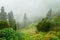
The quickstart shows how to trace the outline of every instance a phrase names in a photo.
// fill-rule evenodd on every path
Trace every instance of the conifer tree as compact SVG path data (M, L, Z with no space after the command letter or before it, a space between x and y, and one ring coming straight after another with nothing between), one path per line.
M51 17L52 9L50 9L47 14L47 18L50 19L51 19Z
M25 12L24 17L24 27L28 26L27 25L27 16Z
M17 29L16 26L16 22L13 15L13 12L12 11L8 13L8 15L9 25L11 26L16 30Z
M1 7L0 19L1 20L7 20L7 14L4 9L4 7Z

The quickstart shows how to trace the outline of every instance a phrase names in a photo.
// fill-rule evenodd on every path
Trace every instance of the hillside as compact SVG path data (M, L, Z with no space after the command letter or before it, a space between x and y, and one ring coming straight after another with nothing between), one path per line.
M37 34L36 31L38 30L36 28L37 23L33 23L28 26L29 26L23 29L19 30L18 32L22 32L24 34L24 37L23 38L24 40L50 40L51 39L51 40L60 40L60 31L59 30L60 30L60 18L57 17L56 18L52 18L51 20L54 24L57 24L55 25L56 30L54 29L55 31L49 31L49 32L38 32ZM59 20L58 20L59 19ZM58 25L57 25L58 24Z

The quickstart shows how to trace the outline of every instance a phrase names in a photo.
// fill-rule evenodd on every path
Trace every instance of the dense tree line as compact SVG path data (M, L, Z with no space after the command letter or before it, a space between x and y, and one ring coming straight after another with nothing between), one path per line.
M4 7L1 7L0 18L0 29L3 28L11 27L12 28L15 30L17 29L16 26L16 22L14 18L13 13L12 11L7 14L5 11Z

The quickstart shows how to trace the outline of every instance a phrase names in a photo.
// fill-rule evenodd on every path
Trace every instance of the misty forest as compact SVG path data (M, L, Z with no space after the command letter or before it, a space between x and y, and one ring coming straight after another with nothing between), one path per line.
M17 9L16 8L13 10L13 9L12 10L8 12L8 10L6 8L9 8L9 7L6 7L5 3L3 6L0 5L2 7L0 8L0 40L60 40L60 5L59 5L59 8L57 8L58 5L57 5L59 2L57 1L52 2L52 3L48 1L47 3L51 3L50 5L48 4L47 10L42 11L44 8L42 8L40 10L38 10L41 7L39 6L39 8L37 7L37 4L34 7L31 6L29 7L29 3L28 2L25 2L28 3L27 6L26 5L22 7L23 4L22 5L20 4L21 5L21 8L20 8L20 5L19 8L17 6L19 5L19 2L18 5L16 5ZM26 12L25 12L24 11L22 12L22 10L24 10L24 8L28 8ZM32 12L31 11L29 12L29 10L28 10L29 8L32 10L34 9L35 11ZM34 1L35 3L37 2L37 3L41 3L37 1L36 0ZM32 3L33 1L31 0L32 2L30 4L34 4L34 3ZM36 13L36 14L31 14L31 13ZM17 9L21 9L21 10L17 10ZM10 8L12 4L10 5ZM37 9L34 9L36 7ZM8 4L7 6L9 6ZM20 12L22 12L21 14ZM20 14L18 14L19 12ZM24 14L22 14L23 12ZM33 15L32 17L31 15ZM21 18L22 20L20 20ZM56 4L56 6L55 5ZM51 6L49 7L49 6ZM32 9L31 8L32 7ZM18 12L18 11L20 11ZM16 14L15 13L16 12ZM45 15L43 16L43 15ZM29 18L29 17L31 17ZM12 1L12 0L11 0ZM17 2L17 1L16 1ZM35 1L36 1L36 2ZM21 3L22 3L22 2ZM46 2L45 2L46 3ZM54 4L55 3L55 4ZM42 4L41 4L42 5ZM5 6L4 5L5 5ZM14 6L15 7L15 6ZM28 6L28 7L27 6ZM55 7L54 6L55 6ZM56 7L56 8L55 8ZM6 10L7 10L7 11ZM15 11L14 11L15 10ZM39 12L40 11L40 12ZM41 11L42 11L42 12ZM38 13L39 13L39 14ZM18 14L18 15L17 15ZM28 15L29 14L29 15ZM30 15L31 14L31 15ZM22 15L23 15L23 16ZM29 16L30 15L30 16ZM35 16L34 16L35 15ZM22 16L22 17L21 17ZM19 20L19 21L18 20Z

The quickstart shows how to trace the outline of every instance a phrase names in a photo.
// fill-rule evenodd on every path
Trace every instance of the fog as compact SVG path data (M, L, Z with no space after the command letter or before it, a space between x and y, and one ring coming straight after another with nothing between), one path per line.
M20 21L24 21L23 20L24 13L26 13L29 20L34 20L35 16L36 18L39 17L45 17L46 14L48 10L52 8L53 9L60 9L60 0L0 0L0 7L3 6L4 6L5 10L7 13L12 10L14 14L15 19L20 22Z

